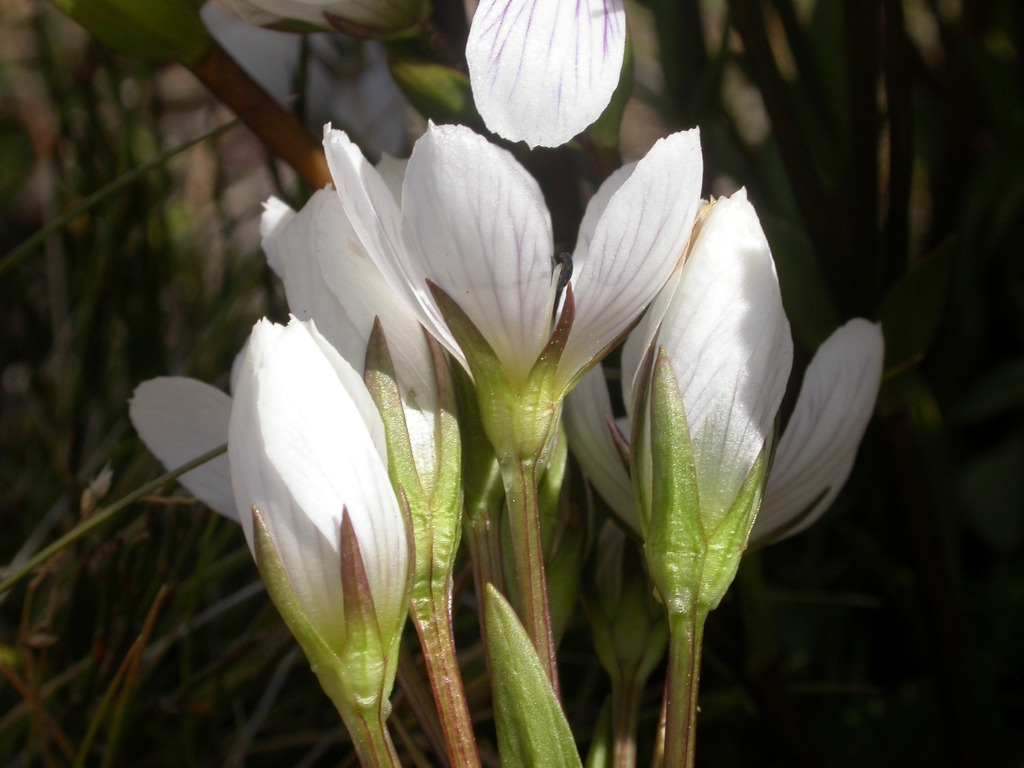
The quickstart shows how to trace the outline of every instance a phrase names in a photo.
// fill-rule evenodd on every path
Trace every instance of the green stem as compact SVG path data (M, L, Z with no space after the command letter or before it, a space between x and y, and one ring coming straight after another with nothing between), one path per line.
M426 665L451 765L455 768L480 768L480 759L477 752L475 738L458 662L451 623L451 578L443 587L434 591L429 597L413 600L412 616L423 648Z
M707 609L699 607L690 612L670 617L669 669L666 684L667 697L665 725L664 768L690 768L694 767L700 667L704 626L707 615Z
M339 710L345 723L361 765L365 768L402 768L386 725L386 718L383 712L379 710L347 711Z
M612 768L636 768L636 736L640 702L644 685L634 680L614 682L612 688L613 747L612 758Z
M501 469L505 488L520 601L520 616L556 694L560 696L554 641L547 591L538 499L536 462L518 459L502 463Z

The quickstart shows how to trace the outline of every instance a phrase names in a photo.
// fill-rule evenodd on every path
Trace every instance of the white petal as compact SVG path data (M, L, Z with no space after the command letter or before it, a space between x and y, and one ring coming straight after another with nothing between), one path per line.
M619 81L625 48L626 22L622 0L481 0L474 16L466 48L466 55L475 103L488 129L512 141L524 141L530 146L558 146L570 140L597 119L606 108Z
M431 126L415 145L406 175L403 198L403 233L415 285L425 287L428 278L455 300L494 349L513 383L524 380L550 336L551 309L554 295L552 277L553 240L549 216L538 184L509 153L462 126Z
M448 330L418 270L412 269L402 238L402 213L395 197L380 174L365 158L360 150L344 132L331 129L329 125L325 127L324 145L328 162L345 214L363 246L392 289L417 316L421 323L461 362L465 362L464 356Z
M698 130L694 129L659 140L612 196L599 220L585 257L574 261L574 294L576 302L576 319L559 367L560 374L566 381L621 336L652 301L672 274L682 255L699 209L703 168Z
M634 505L631 481L610 432L607 420L614 416L603 369L600 364L590 370L566 398L563 413L570 446L583 471L608 505L626 522L639 532L640 525Z
M632 174L638 163L634 161L626 164L615 170L602 184L588 202L584 216L581 222L573 256L574 264L578 261L581 265L586 257L598 223L612 197Z
M254 328L250 348L241 373L231 419L230 447L235 497L246 535L252 548L251 507L255 505L261 510L297 596L317 626L335 633L344 631L341 601L339 542L342 511L347 508L358 540L376 610L382 623L397 622L407 609L403 601L408 562L405 528L386 470L363 420L363 415L338 375L339 366L347 366L339 357L329 361L309 327L295 319L285 328L263 320ZM350 369L349 383L359 381L357 374Z
M429 349L416 313L389 285L357 237L335 191L327 189L316 192L299 214L280 215L274 200L269 201L262 221L263 247L272 268L282 278L291 311L301 319L315 319L317 329L360 376L364 371L367 344L376 317L381 319L406 407L408 424L418 466L428 479L435 472L434 418L437 406L436 386ZM378 411L370 407L375 419Z
M771 432L786 386L792 362L792 342L770 249L744 189L717 203L711 210L682 270L680 282L662 323L655 343L666 351L678 380L692 440L702 517L712 528L731 506Z
M183 377L160 377L140 383L129 403L129 416L140 438L166 469L172 470L227 442L232 400L223 391L199 381ZM232 491L228 456L222 455L180 477L179 482L195 497L229 519L238 520Z
M861 439L873 413L881 379L884 357L884 340L879 326L857 317L838 329L821 345L806 371L794 411L779 444L761 508L750 540L792 535L809 527L829 508L846 481L853 466Z

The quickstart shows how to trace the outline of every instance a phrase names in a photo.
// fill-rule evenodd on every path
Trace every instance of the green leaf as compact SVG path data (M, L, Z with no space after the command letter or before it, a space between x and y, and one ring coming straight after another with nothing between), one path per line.
M908 274L893 285L880 304L877 319L881 322L885 339L885 378L889 377L914 365L924 358L939 325L944 308L955 242L950 237Z
M841 323L841 318L815 256L813 248L803 231L782 218L762 213L760 219L770 246L778 274L784 307L795 337L799 344L809 351L814 351Z
M511 606L489 583L486 588L485 615L487 650L490 662L495 717L502 768L583 768L568 723L544 671L531 641Z
M213 42L191 0L51 0L59 9L80 23L104 44L122 54L150 60L174 59L190 66L200 64L213 47Z

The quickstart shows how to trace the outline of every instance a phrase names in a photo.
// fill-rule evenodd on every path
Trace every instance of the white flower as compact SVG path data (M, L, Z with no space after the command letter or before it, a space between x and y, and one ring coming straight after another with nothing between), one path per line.
M419 22L423 7L422 0L226 0L227 4L249 23L265 26L275 25L283 21L298 21L324 28L331 28L338 23L332 23L332 17L364 27L376 30L400 31Z
M829 509L851 472L860 442L873 412L881 380L884 358L884 340L879 326L857 317L835 331L819 348L806 371L796 405L778 446L760 511L751 534L751 542L777 541L807 529Z
M566 143L597 119L608 104L620 78L626 42L626 19L622 0L481 0L474 16L467 43L466 55L475 103L488 129L512 141L524 141L530 146L557 146Z
M417 306L422 323L463 363L466 359L448 328L428 286L429 280L458 304L492 348L512 386L522 386L551 335L558 274L552 270L553 242L550 218L539 186L513 157L463 126L431 126L415 146L402 187L401 202L343 132L328 129L325 134L327 157L346 213L364 246L393 288ZM670 276L687 241L699 204L702 167L698 134L695 129L660 140L636 166L613 175L590 203L573 260L572 288L575 301L575 321L558 365L557 384L563 392L571 387L576 377L623 336Z
M229 449L233 489L240 521L254 556L253 508L260 512L302 614L330 646L343 644L346 636L341 557L339 553L342 516L347 514L357 540L384 648L405 623L409 553L405 524L388 477L382 423L359 374L320 335L313 324L293 319L286 328L264 320L256 324L240 371L230 420Z
M743 189L711 207L679 275L678 284L657 301L646 321L657 326L637 335L638 340L652 336L655 353L663 349L676 377L689 430L701 515L709 529L728 512L772 433L775 417L784 394L792 362L792 341L770 250L754 210ZM627 360L637 356L624 354L624 376L628 376ZM641 487L649 487L649 478L644 477Z
M819 348L806 371L796 406L780 440L759 512L751 534L751 543L778 541L808 528L828 510L850 473L862 437L874 409L881 378L885 344L878 326L858 317L834 332ZM571 449L595 488L621 519L639 532L640 527L627 470L608 424L614 415L601 366L589 372L567 398L564 411ZM628 440L631 431L628 418L615 420L620 433Z

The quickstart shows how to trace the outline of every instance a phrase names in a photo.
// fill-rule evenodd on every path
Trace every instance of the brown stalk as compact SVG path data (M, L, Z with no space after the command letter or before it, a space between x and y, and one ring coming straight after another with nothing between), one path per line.
M323 149L294 116L284 109L218 45L215 45L205 60L191 69L219 100L239 115L247 115L245 122L259 137L271 153L279 157L293 168L306 185L317 191L332 181Z

